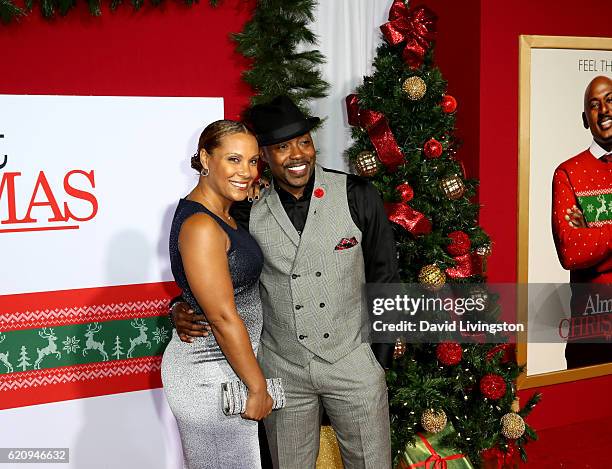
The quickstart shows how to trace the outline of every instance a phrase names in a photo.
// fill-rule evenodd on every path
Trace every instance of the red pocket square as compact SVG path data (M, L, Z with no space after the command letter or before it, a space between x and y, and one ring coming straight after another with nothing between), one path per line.
M359 243L357 239L354 237L350 237L352 238L344 238L336 245L335 250L345 250L351 248L355 246Z

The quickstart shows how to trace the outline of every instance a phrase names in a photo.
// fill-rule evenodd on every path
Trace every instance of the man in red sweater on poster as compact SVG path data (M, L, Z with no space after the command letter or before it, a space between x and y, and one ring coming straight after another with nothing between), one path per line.
M591 81L585 91L582 119L584 127L590 129L594 140L589 148L559 165L553 176L552 229L558 256L563 268L570 270L570 284L600 284L597 291L602 293L604 284L612 284L612 78L599 75ZM585 308L589 303L589 290L580 286L581 293L577 294L578 287L574 287L572 297L572 325L569 333L575 332L575 340L585 335L609 335L612 331L600 320L605 314L609 326L612 312ZM565 354L568 369L612 361L612 343L580 343L568 341ZM588 318L589 314L602 314L601 318ZM593 342L592 337L581 342Z

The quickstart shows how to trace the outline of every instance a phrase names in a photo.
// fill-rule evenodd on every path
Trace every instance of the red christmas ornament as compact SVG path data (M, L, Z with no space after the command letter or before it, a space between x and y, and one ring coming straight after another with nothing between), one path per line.
M440 157L443 151L443 148L440 142L433 138L429 139L424 145L423 150L427 158L436 158Z
M449 254L453 256L460 256L466 254L470 251L471 246L471 242L468 235L462 231L455 231L448 234L448 236L451 240L446 249Z
M323 188L319 187L315 189L313 193L315 197L320 198L322 198L325 194L325 192Z
M396 189L400 194L402 202L409 202L414 196L414 192L411 186L406 182L404 182L396 187Z
M463 352L460 344L455 342L439 343L436 349L436 355L438 360L443 364L447 366L451 366L459 364L461 361Z
M516 357L515 352L515 344L506 343L497 345L487 352L486 357L487 361L491 361L498 353L503 351L503 354L501 356L500 363L504 364L515 361Z
M480 391L485 397L493 400L497 400L501 398L505 395L507 387L505 381L501 376L494 374L486 374L480 381Z
M455 98L453 96L449 95L444 95L440 104L443 112L447 114L454 113L457 107L457 102Z

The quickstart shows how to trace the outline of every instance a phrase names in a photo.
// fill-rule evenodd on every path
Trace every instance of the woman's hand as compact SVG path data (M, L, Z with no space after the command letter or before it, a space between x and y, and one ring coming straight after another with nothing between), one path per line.
M260 392L251 392L249 389L245 411L241 416L246 419L255 420L261 420L266 417L272 412L273 400L265 389Z
M247 195L249 202L259 199L261 190L269 188L270 184L268 180L264 178L260 178L258 181L252 184L247 193Z

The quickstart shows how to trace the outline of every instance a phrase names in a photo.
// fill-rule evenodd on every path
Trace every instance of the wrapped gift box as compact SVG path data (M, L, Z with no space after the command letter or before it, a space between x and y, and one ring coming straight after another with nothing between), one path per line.
M436 434L428 433L417 433L416 446L407 445L403 454L403 459L397 467L397 469L473 469L474 467L466 456L461 454L456 448L442 447L439 442L450 432L454 431L452 426L449 422L443 431Z

